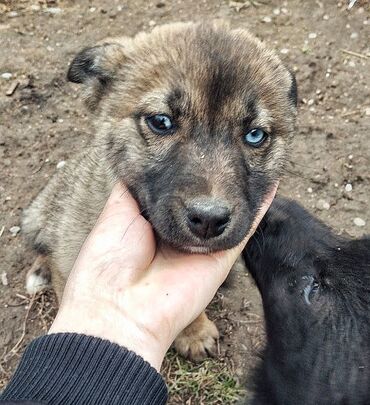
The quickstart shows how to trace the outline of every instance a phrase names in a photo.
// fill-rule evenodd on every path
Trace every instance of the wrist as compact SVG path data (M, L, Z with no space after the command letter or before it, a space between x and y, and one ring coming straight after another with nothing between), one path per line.
M67 308L63 308L58 313L47 334L66 333L73 333L100 338L112 342L133 352L141 357L159 372L164 358L169 346L156 336L149 331L139 327L137 324L129 320L125 320L112 316L112 310L103 311L110 316L101 315L97 309L92 313L86 313L86 311L71 311Z

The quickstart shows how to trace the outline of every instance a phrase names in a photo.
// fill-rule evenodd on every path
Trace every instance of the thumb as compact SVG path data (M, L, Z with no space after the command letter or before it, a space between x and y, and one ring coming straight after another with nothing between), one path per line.
M146 270L153 259L155 252L155 241L153 232L149 223L141 214L138 206L126 187L120 184L116 184L113 189L93 229L87 238L79 254L75 267L83 267L90 268L92 263L97 265L103 262L109 263L110 262L114 263L116 268L128 268L140 270Z

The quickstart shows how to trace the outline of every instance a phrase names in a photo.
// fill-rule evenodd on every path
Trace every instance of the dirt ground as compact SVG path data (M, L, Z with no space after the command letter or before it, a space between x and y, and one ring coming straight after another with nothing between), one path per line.
M27 250L18 228L22 209L28 205L56 169L58 163L69 158L76 149L83 148L91 135L90 117L82 106L79 88L65 81L66 68L76 51L107 36L130 35L165 22L222 18L229 20L233 26L246 27L275 49L296 73L299 89L299 120L288 171L281 183L280 193L299 201L340 233L345 232L355 237L370 232L370 124L370 1L357 0L349 11L347 0L308 0L270 1L264 0L240 2L217 0L155 0L94 0L88 1L0 0L0 316L0 388L6 384L26 344L34 337L45 333L56 311L52 291L33 298L26 295L24 288L25 274L33 259L31 252ZM240 393L239 384L243 385L263 343L263 321L259 296L247 273L239 268L226 286L221 289L209 310L210 317L215 320L221 331L219 359L195 366L183 361L171 352L163 370L171 392L170 404L231 404Z

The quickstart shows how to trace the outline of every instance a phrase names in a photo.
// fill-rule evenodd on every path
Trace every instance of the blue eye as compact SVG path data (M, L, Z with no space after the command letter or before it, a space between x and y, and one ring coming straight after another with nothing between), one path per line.
M170 117L164 114L155 114L157 115L150 116L146 118L146 122L150 130L155 133L161 135L166 135L173 132L174 128L174 125Z
M267 133L261 129L256 128L258 129L253 129L248 132L248 133L244 135L244 142L251 146L256 148L262 145L267 138Z

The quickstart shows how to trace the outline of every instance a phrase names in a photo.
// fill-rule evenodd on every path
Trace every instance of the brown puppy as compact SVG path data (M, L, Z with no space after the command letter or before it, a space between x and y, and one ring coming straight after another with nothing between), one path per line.
M86 102L95 120L96 135L90 146L78 154L57 173L25 212L23 229L39 256L29 273L27 283L29 293L45 286L48 272L52 270L52 282L59 298L82 243L92 228L115 182L120 181L126 184L155 230L159 241L189 252L208 252L232 247L239 243L247 233L262 201L271 186L281 175L294 126L296 113L296 87L294 78L277 57L244 29L231 29L221 24L176 23L156 28L149 34L142 33L133 38L117 38L80 52L73 61L68 72L69 81L84 84ZM218 333L214 324L204 314L177 339L175 345L179 352L194 360L200 360L213 351Z

